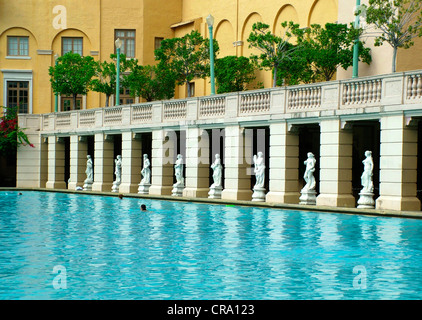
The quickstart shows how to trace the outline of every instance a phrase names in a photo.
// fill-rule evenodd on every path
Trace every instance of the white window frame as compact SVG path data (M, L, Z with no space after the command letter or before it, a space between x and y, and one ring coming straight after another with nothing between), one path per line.
M0 70L3 74L3 105L6 106L7 104L7 94L8 82L21 81L25 81L29 82L28 91L28 114L33 114L33 70L15 70L3 69Z

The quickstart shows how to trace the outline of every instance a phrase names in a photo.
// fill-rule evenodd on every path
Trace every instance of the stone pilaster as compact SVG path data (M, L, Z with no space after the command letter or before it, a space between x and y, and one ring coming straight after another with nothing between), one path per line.
M113 180L114 164L114 144L111 136L107 136L102 133L96 133L94 138L95 138L94 168L94 182L92 186L92 191L103 191L110 192L112 187Z
M136 139L132 132L122 132L122 181L118 191L121 193L137 193L138 189L138 185L141 179L141 175L140 173L141 169L142 157L142 144L140 140Z
M186 167L185 188L183 192L183 197L197 197L199 198L208 197L209 187L209 139L208 134L203 130L195 127L193 128L188 128L186 132L187 141L186 142L186 157L185 161Z
M65 145L61 138L54 136L48 136L48 180L46 184L46 188L51 189L66 189L66 184L64 180L65 166Z
M173 161L175 152L174 147L174 141L171 139L166 141L166 132L163 130L154 130L152 133L152 152L151 167L152 181L149 191L149 195L170 195L173 187Z
M274 123L270 124L270 156L269 163L270 167L269 174L269 191L266 196L266 202L298 204L300 195L298 180L299 148L299 136L293 132L289 132L287 122L283 122L281 123Z
M390 116L381 118L380 161L380 195L376 202L376 208L379 209L420 211L421 207L421 202L416 198L417 186L417 154L418 132L417 127L412 127L406 126L405 116L401 115Z
M86 137L74 135L70 136L70 180L68 185L68 189L75 190L77 186L81 187L84 185L84 181L86 178L86 173L85 175L88 147Z
M252 200L251 179L250 173L248 169L250 170L250 164L247 164L245 160L245 144L243 130L237 125L233 126L229 126L225 128L225 153L224 157L225 169L225 174L224 189L222 193L222 199L233 200L246 200L248 201Z
M27 133L29 140L34 146L34 148L27 146L19 147L17 151L16 186L22 188L29 187L44 188L48 179L48 141L38 133Z
M356 201L352 194L352 163L353 141L353 134L351 130L346 130L341 128L341 123L340 119L335 119L331 120L325 120L320 123L320 177L319 186L320 184L319 194L316 201L317 205L327 206L348 207L355 207Z

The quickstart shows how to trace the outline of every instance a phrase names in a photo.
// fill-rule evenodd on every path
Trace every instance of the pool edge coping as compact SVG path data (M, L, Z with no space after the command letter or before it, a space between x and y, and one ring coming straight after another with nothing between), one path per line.
M213 199L205 198L178 197L161 195L143 195L135 193L124 193L123 197L137 198L141 199L166 200L171 201L190 202L226 205L237 205L251 207L271 208L292 210L311 211L347 214L386 217L410 218L417 219L422 219L422 212L414 211L404 211L354 208L342 207L319 206L313 205L287 204L268 202L262 202L239 200ZM122 193L94 191L84 191L64 189L29 188L13 187L0 187L0 191L38 191L77 194L99 195L106 196L112 196L116 197Z

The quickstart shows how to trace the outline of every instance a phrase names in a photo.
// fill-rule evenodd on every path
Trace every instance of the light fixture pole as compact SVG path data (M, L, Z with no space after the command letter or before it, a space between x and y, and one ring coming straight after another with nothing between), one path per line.
M356 38L353 50L353 73L352 78L357 78L358 76L358 71L359 53L359 49L358 44L359 38ZM355 16L355 27L356 29L360 27L359 26L360 14ZM358 10L360 5L360 0L356 0L356 10Z
M58 94L56 91L55 96L55 112L58 112ZM54 55L55 65L57 67L59 55L57 53Z
M122 41L118 38L115 42L117 56L116 75L116 100L115 105L118 106L120 105L120 50L122 45Z
M213 30L214 18L211 14L207 16L206 21L208 25L209 29L210 41L210 68L211 86L211 95L215 95L215 86L214 67L214 57L213 38Z

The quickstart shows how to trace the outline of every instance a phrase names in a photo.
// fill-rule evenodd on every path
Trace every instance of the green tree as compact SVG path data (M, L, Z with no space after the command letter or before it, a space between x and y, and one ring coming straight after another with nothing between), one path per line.
M376 36L374 46L381 46L385 41L393 47L392 72L396 72L396 64L398 47L406 49L414 45L413 38L422 36L422 16L421 12L422 6L422 0L369 0L369 6L362 5L361 9L357 11L357 14L362 14L366 17L366 21L369 25L373 25L376 29L375 33L367 32L367 34Z
M217 87L217 93L236 92L245 90L245 85L251 82L255 77L254 72L255 68L253 64L251 63L249 58L245 57L229 56L219 59L215 60L215 75Z
M160 67L174 74L177 84L180 85L186 84L188 89L188 96L190 96L190 82L195 79L200 78L204 79L209 76L210 70L209 63L210 63L209 40L203 38L198 31L192 31L191 33L179 38L164 39L161 43L161 47L155 51L155 55ZM217 41L214 39L214 55L215 57L219 49Z
M69 52L57 59L57 65L50 67L49 70L50 80L54 93L73 97L73 107L76 108L76 99L78 94L86 95L92 78L95 73L95 60L90 56L82 57L76 53Z
M302 83L308 83L315 82L315 73L307 56L304 49L296 45L296 49L292 53L287 62L282 64L278 67L277 74L277 86L290 85L296 85ZM293 48L295 46L292 44L287 44Z
M353 65L353 46L358 35L359 30L353 28L349 28L347 24L327 23L324 28L318 24L313 24L302 33L297 33L297 41L301 48L301 55L306 58L312 69L314 70L315 76L313 80L320 80L327 81L331 80L339 67L346 69ZM359 60L369 64L371 61L370 49L365 47L361 41L358 41L359 49Z
M151 101L167 99L174 97L175 89L175 75L162 67L164 66L142 66L135 63L131 68L130 74L126 77L127 85L130 89L132 95L142 97L147 101Z
M105 106L108 107L109 105L110 96L116 93L116 75L117 73L116 66L117 54L111 54L110 57L114 62L101 61L95 61L95 79L92 79L89 86L93 91L103 93L106 95L106 99ZM120 78L122 79L120 83L124 86L125 76L122 74L129 69L131 64L133 63L132 60L127 60L125 54L120 54Z
M291 22L284 22L281 24L285 31L283 37L275 36L269 29L269 25L261 22L253 23L252 30L247 40L250 48L255 48L260 51L260 55L251 55L251 59L255 62L258 67L268 70L272 70L273 74L273 86L275 87L277 83L278 73L279 68L283 65L289 63L291 58L298 47L288 42L293 36L292 30L297 34L300 34L301 30L298 25Z

